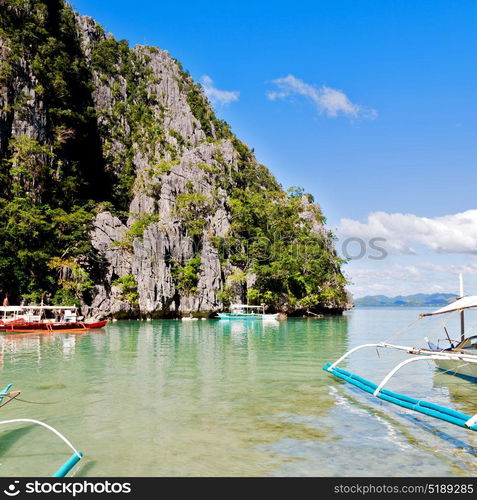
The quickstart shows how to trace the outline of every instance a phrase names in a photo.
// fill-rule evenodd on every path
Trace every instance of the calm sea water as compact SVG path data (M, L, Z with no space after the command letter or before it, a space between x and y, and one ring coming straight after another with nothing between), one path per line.
M1 383L13 382L24 399L48 404L13 402L0 410L2 419L33 418L45 421L64 433L86 456L75 471L77 476L434 476L474 475L477 471L477 434L382 402L347 385L322 370L323 363L334 360L354 345L383 340L416 318L419 311L412 308L393 309L358 309L339 317L319 319L291 319L281 322L237 321L125 321L112 323L102 332L32 336L2 337ZM10 425L0 428L0 476L49 475L71 454L63 443L48 431L37 426ZM476 385L437 372L429 362L410 364L390 382L389 388L473 414L477 413ZM357 354L343 365L376 382L404 355L386 351L378 357L374 348ZM399 343L421 344L432 325L427 321L395 340ZM443 338L439 324L434 323L435 333Z

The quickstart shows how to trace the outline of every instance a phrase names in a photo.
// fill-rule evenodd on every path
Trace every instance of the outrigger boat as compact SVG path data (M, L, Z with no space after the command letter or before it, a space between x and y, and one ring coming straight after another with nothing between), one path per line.
M265 310L266 306L263 304L259 306L248 305L242 304L234 304L230 306L230 312L225 312L217 313L218 319L225 319L229 320L234 319L240 319L267 320L277 320L280 314L265 314Z
M446 421L471 430L477 431L477 415L470 415L429 402L412 398L383 388L399 370L412 362L433 360L438 369L450 375L454 375L477 383L477 336L466 336L464 326L464 311L468 309L477 308L477 296L463 296L463 287L461 278L461 297L454 302L430 313L421 314L418 320L427 317L454 313L460 315L461 334L459 341L451 339L445 327L446 339L450 346L442 349L425 338L428 347L415 347L399 345L383 342L358 345L347 352L333 363L326 363L323 369L341 379L378 398L408 409ZM367 348L384 349L392 349L402 351L414 356L399 363L377 384L363 378L337 366L356 351Z
M13 419L2 421L0 421L0 425L7 425L21 423L26 423L39 425L51 431L67 444L67 446L73 450L73 454L56 470L52 477L65 477L71 470L81 459L83 457L83 453L75 448L70 441L57 430L51 426L43 422L37 420L25 418L21 418L17 419ZM15 399L20 395L20 391L12 391L10 390L13 384L8 384L0 393L0 408Z
M21 333L35 331L45 332L79 330L97 329L102 328L106 325L107 321L94 322L90 323L82 321L78 316L76 307L64 306L6 306L0 307L0 332Z

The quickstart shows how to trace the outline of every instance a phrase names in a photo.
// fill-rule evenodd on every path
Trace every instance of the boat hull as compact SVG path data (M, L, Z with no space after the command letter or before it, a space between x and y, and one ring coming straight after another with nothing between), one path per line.
M219 319L232 320L277 320L279 316L278 314L251 314L229 313L218 313L217 315Z
M468 380L477 383L477 364L472 363L466 364L459 360L434 360L436 365L439 370L447 374L457 376Z
M45 332L58 331L72 331L96 329L102 328L107 324L106 320L92 323L74 322L59 322L55 323L45 322L14 322L0 325L0 331L8 333L13 333L17 332L19 333L35 331Z

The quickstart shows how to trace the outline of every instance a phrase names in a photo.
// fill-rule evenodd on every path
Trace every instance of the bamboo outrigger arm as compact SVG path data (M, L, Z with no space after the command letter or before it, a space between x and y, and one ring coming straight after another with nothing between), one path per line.
M34 419L24 418L20 418L16 419L12 419L3 421L0 421L0 425L18 423L31 423L39 425L49 430L62 440L73 452L69 459L61 465L59 469L53 474L53 477L65 477L72 468L80 461L83 456L82 452L77 450L67 438L57 430L51 426L43 422Z
M358 350L369 347L382 348L389 348L403 351L412 354L416 354L423 355L420 357L427 359L450 359L474 362L475 364L476 355L470 354L441 351L432 351L420 348L398 345L382 342L379 343L358 345L347 352L327 368L329 372L345 359Z
M425 356L417 356L413 358L407 359L403 361L397 365L385 376L381 382L377 387L373 394L376 398L379 393L384 386L390 379L394 374L404 366L412 362L416 361L434 359L442 359L442 357L431 355Z
M337 360L328 367L327 370L331 372L333 368L334 368L346 358L354 352L361 349L369 347L383 347L386 345L383 343L376 343L372 344L365 344L359 345L355 347L348 351Z
M378 343L366 344L359 345L353 348L347 352L331 365L327 370L331 372L333 368L334 368L345 359L353 353L361 349L370 347L381 348L393 348L399 350L403 350L403 351L416 353L420 349L412 348L407 346L403 346L391 344L383 342Z

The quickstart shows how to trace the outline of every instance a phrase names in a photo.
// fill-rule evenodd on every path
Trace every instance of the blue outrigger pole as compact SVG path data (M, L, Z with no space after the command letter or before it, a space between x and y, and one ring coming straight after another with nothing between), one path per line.
M419 400L382 388L388 381L400 368L413 361L423 360L456 359L464 362L469 361L469 357L464 354L458 353L451 353L439 351L435 352L383 343L378 344L366 344L358 346L349 351L334 363L326 363L323 369L337 377L382 400L462 427L470 430L477 431L477 414L473 416L423 400ZM400 363L389 372L379 385L340 368L337 365L354 351L367 347L388 347L406 351L412 354L422 354L406 360Z
M65 477L69 472L79 461L83 457L83 453L80 451L75 451L67 461L54 473L52 477Z

